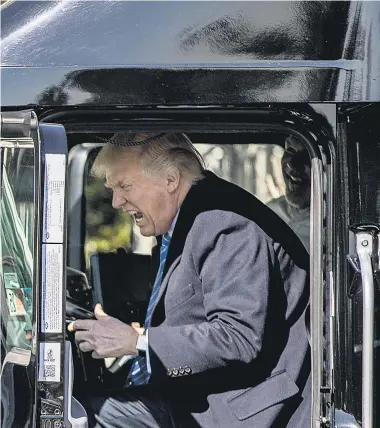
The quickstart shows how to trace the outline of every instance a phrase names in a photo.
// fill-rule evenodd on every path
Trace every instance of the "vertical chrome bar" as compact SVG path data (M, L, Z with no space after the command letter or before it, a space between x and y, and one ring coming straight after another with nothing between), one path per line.
M323 242L323 171L321 159L315 158L311 160L312 168L311 204L310 211L312 214L310 220L310 307L311 354L312 392L312 403L311 428L321 428L321 397L323 358L323 267L323 255L321 242Z
M371 258L373 250L373 235L369 233L359 232L356 236L356 250L359 258L361 274L363 295L363 333L362 372L362 428L373 428L373 385L374 345L374 286L372 262Z

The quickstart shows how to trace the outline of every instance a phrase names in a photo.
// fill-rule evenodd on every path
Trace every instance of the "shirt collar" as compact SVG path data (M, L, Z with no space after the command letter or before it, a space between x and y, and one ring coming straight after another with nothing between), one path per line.
M172 237L175 226L178 218L179 212L181 210L178 210L175 217L174 218L170 226L168 233L170 237Z

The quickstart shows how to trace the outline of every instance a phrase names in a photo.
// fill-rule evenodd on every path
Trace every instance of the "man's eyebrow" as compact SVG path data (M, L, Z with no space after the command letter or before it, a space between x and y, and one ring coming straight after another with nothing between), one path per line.
M104 185L107 188L113 189L115 187L120 187L124 186L128 187L132 185L131 183L126 181L120 180L114 185L116 186L112 186L109 182L106 181Z

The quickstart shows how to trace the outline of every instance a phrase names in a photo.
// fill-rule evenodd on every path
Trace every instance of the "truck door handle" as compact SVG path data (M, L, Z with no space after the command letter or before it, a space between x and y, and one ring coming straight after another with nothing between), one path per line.
M362 428L373 428L373 377L374 355L374 275L372 263L372 259L374 246L374 234L366 231L357 231L356 234L356 250L359 260L363 294L363 330L362 339L363 343L362 360ZM361 227L362 230L365 228Z

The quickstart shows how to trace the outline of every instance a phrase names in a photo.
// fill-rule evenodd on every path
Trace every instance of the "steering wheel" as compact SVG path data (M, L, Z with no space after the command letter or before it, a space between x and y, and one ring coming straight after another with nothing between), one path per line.
M96 319L94 313L80 306L76 303L74 303L73 299L69 297L66 297L66 318L67 322L71 322L77 319ZM104 362L106 369L112 373L116 372L126 363L130 360L134 358L134 356L129 356L128 356L104 358Z

